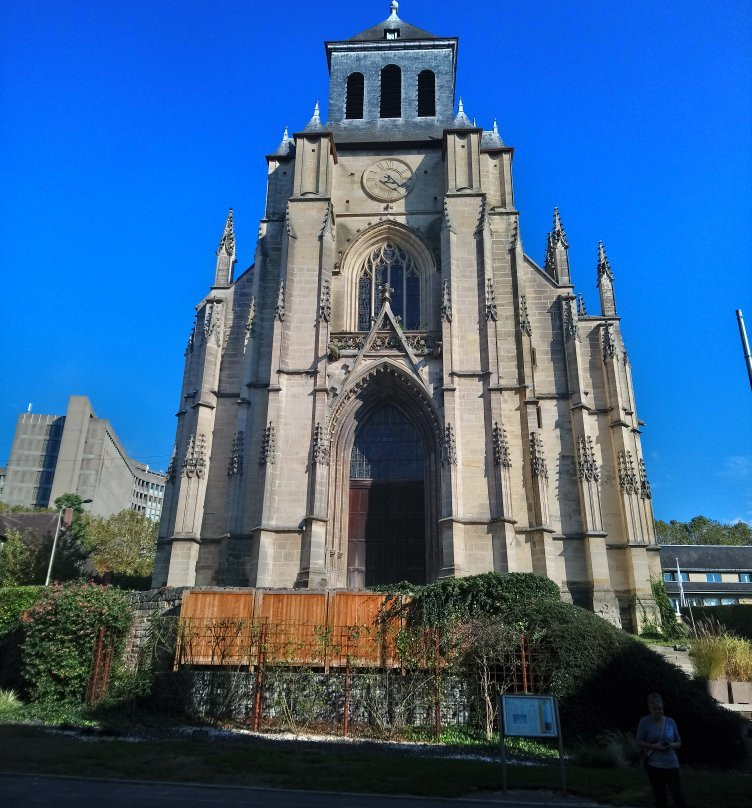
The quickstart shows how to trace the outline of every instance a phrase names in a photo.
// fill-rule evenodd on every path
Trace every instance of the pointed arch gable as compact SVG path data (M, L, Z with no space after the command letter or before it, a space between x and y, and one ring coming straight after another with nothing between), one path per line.
M327 424L330 440L334 441L337 433L351 416L352 410L374 399L383 400L391 397L398 401L404 400L403 406L409 410L409 418L418 420L425 440L435 440L440 443L442 434L441 421L437 410L426 387L421 378L391 358L386 358L367 366L350 379L332 404Z
M425 447L425 481L426 569L429 577L438 574L441 564L438 530L442 428L438 411L421 379L391 359L384 359L369 366L351 380L332 404L327 425L331 448L328 505L329 519L327 542L338 586L345 586L348 561L347 556L349 516L350 458L357 428L382 406L388 403L400 410L415 428Z

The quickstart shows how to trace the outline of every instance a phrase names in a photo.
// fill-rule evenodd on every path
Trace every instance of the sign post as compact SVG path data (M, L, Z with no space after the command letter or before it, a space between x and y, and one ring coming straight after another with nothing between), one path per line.
M566 794L566 777L562 734L559 713L558 701L554 696L525 694L523 695L500 695L498 702L499 732L502 769L502 791L507 792L507 765L505 745L505 736L549 738L557 738L558 746L562 794Z

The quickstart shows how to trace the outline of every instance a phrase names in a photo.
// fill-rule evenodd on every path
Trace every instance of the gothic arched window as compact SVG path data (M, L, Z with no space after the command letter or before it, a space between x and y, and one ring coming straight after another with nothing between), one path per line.
M381 77L380 118L401 118L401 69L396 65L391 64L384 67L381 71Z
M363 74L359 72L351 73L347 78L346 91L345 114L345 119L362 119L364 107L364 78Z
M404 328L408 330L414 330L420 328L420 276L412 257L398 246L390 242L386 242L372 251L364 262L357 282L357 331L369 331L374 317L380 309L381 295L381 288L387 284L391 289L391 308L396 317L399 317Z
M424 70L419 73L418 78L418 117L432 117L436 115L435 94L435 74L429 70Z
M401 480L422 480L424 476L424 465L425 449L416 429L404 414L392 404L385 404L358 427L350 457L350 480L396 481Z

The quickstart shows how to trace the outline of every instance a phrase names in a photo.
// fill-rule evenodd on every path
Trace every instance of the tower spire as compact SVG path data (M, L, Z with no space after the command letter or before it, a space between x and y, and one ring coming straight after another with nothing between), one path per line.
M294 150L294 141L289 136L287 126L285 126L281 142L273 155L282 157L287 156Z
M601 309L602 316L616 316L616 311L614 289L614 276L603 243L599 240L598 251L597 276L597 284L600 293Z
M304 131L315 131L323 129L320 117L320 112L318 99L315 103L314 109L312 117L306 126Z
M454 120L454 126L456 127L473 126L465 113L463 101L460 95L458 106L458 112Z
M568 243L559 212L558 207L554 207L552 231L548 234L545 264L545 270L558 284L567 285L571 284L568 256Z
M234 230L233 209L230 207L224 229L216 254L217 257L214 286L227 286L231 284L234 264L236 263L236 248Z

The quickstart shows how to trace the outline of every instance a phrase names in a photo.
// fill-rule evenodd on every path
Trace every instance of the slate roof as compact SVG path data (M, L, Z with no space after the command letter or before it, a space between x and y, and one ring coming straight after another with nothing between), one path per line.
M53 537L56 529L58 513L40 512L42 513L12 513L0 514L0 536L4 541L11 530L19 531L25 538L27 542L33 545L43 544L47 539Z
M399 29L399 40L415 40L438 39L440 38L431 33L405 22L395 16L391 16L382 22L350 38L348 41L376 41L386 39L386 31Z
M678 558L681 570L689 572L696 571L752 571L752 545L738 546L694 545L661 545L659 551L662 569L674 571L676 567L676 558Z

